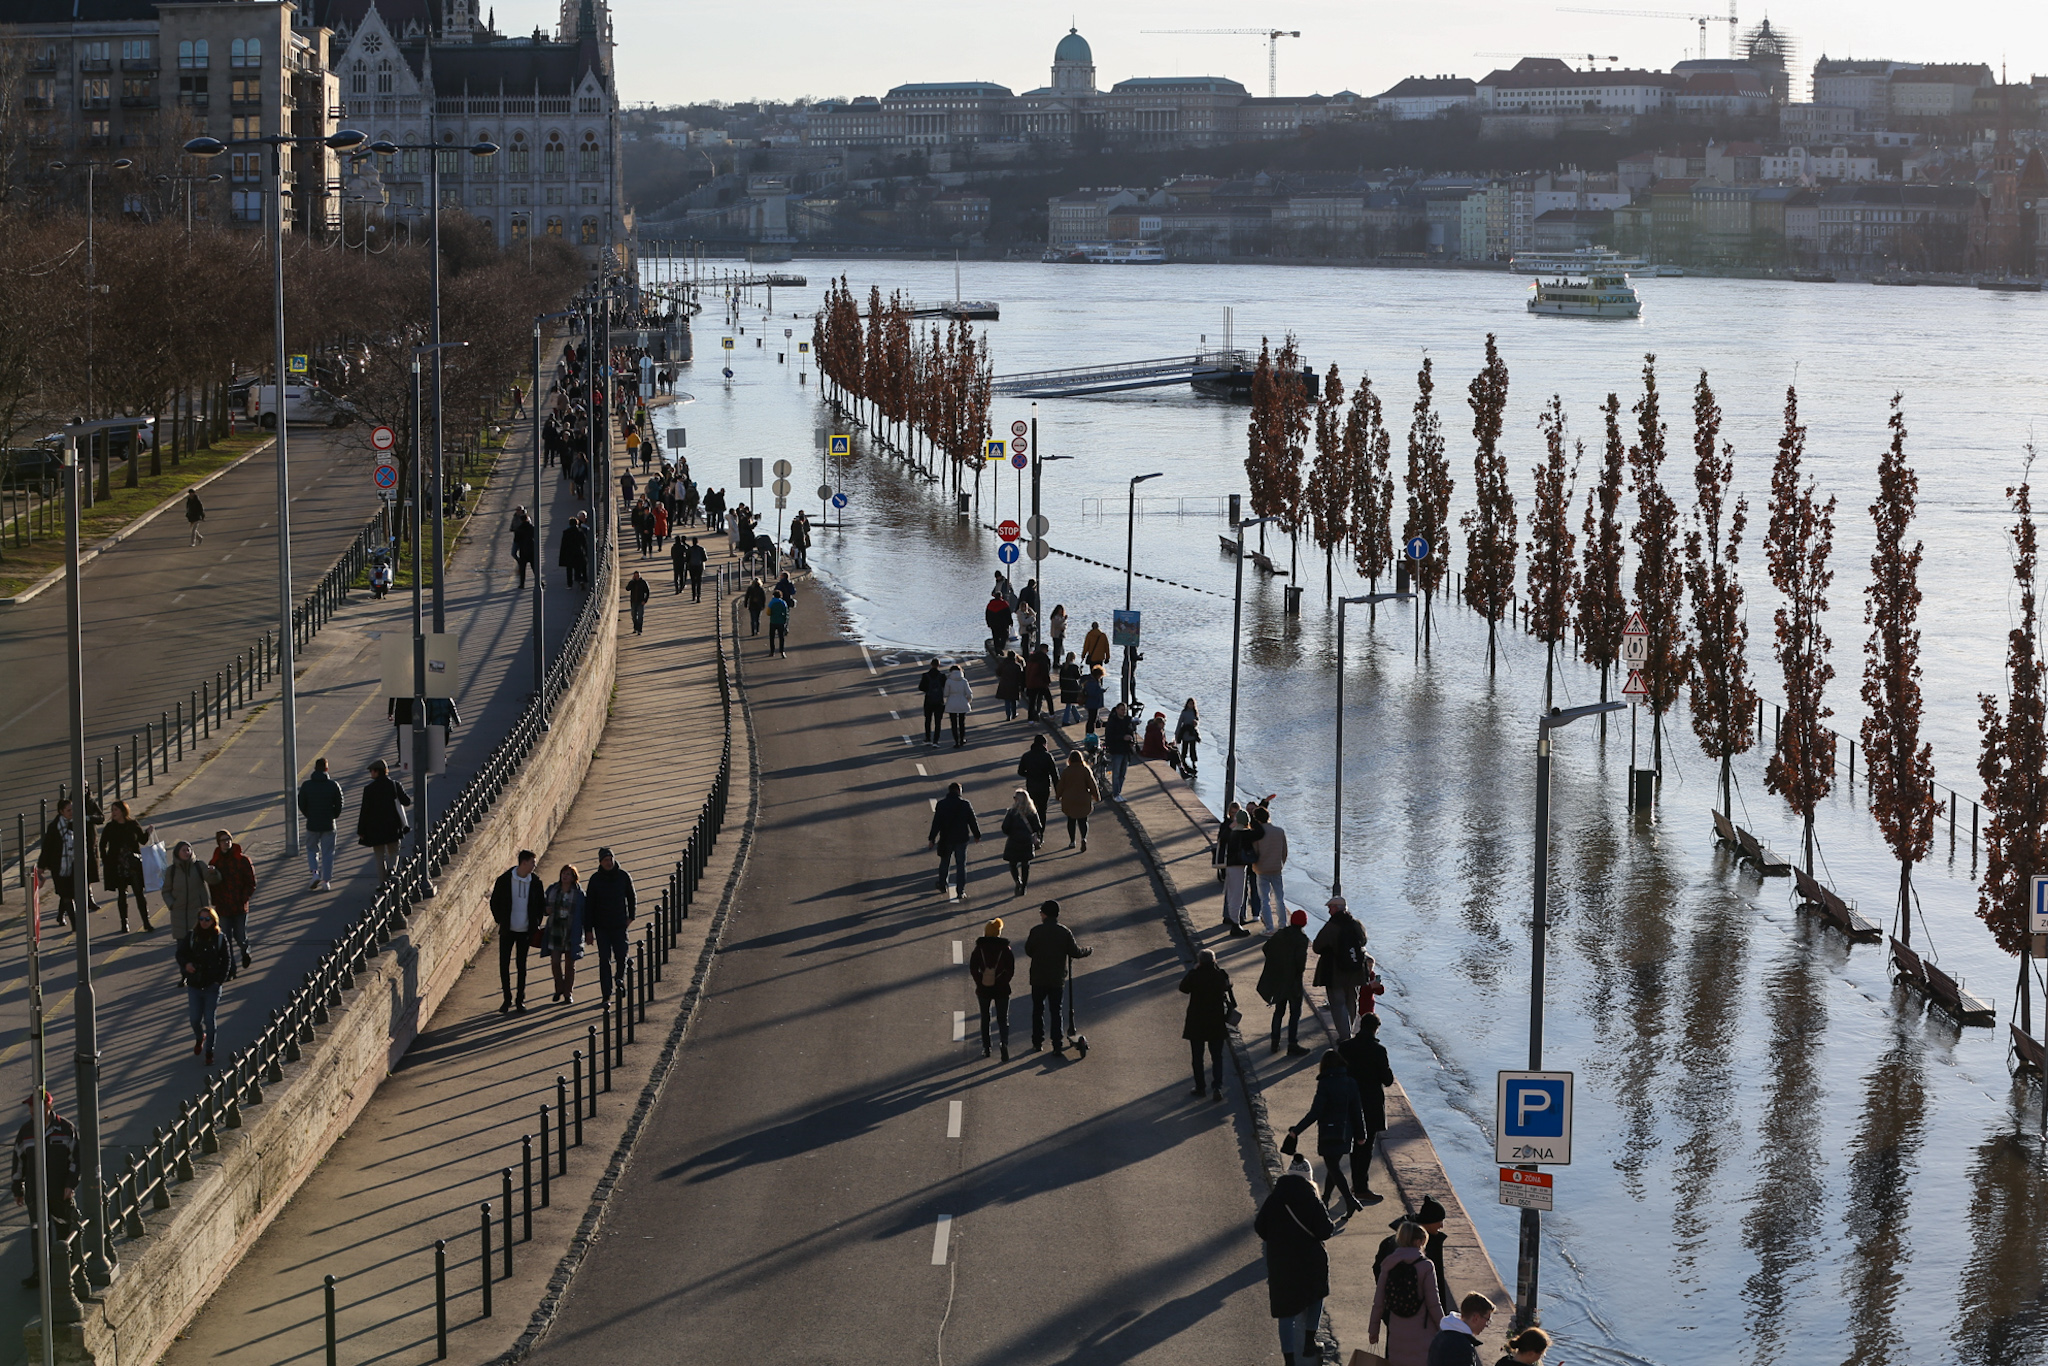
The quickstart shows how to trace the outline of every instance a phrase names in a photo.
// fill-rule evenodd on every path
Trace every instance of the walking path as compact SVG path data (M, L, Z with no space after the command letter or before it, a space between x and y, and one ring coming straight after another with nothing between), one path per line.
M375 886L374 865L353 838L358 795L371 757L391 758L395 748L382 700L380 640L388 631L411 633L409 594L373 601L365 591L356 593L299 661L299 755L302 774L323 754L349 798L338 832L334 892L309 892L305 862L283 856L286 811L280 794L281 740L274 702L252 706L209 740L209 750L137 803L137 816L167 844L190 838L205 858L217 827L232 830L256 865L258 887L248 922L255 962L224 989L219 1015L219 1049L224 1055L250 1036L310 970L334 929L350 921ZM190 1053L185 998L160 910L155 934L143 934L131 907L132 934L121 935L111 895L96 891L104 900L92 926L102 1072L103 1163L110 1178L204 1079L204 1065ZM527 482L501 477L489 487L450 568L447 624L461 639L463 665L458 702L463 722L433 791L445 803L485 760L530 695L530 596L517 590L504 528L513 502L531 503ZM21 899L0 922L0 1043L0 1094L24 1094L29 1084ZM47 931L43 957L51 1083L65 1114L75 1114L72 1067L73 942L67 932ZM35 1296L0 1276L0 1342L19 1343L21 1325L35 1314ZM26 1220L12 1204L0 1208L0 1262L27 1269ZM558 575L547 596L551 646L564 636L580 599L560 589ZM548 526L558 528L576 503L549 470ZM518 447L505 451L503 473L526 469ZM126 550L101 564L125 565ZM46 922L55 900L46 894Z
M610 1168L629 1128L644 1122L645 1091L673 1056L675 1020L691 1001L723 892L744 846L741 831L750 794L744 714L733 710L734 784L726 827L693 908L620 1066L607 1068L591 1114L563 1124L572 1148L550 1152L568 1171L548 1177L543 1205L540 1172L526 1166L523 1135L540 1161L539 1106L555 1104L555 1078L575 1075L572 1051L604 1046L595 949L580 964L574 1005L554 1004L546 958L531 955L526 1014L501 1015L496 944L484 944L440 1011L350 1129L188 1329L166 1362L260 1365L324 1359L323 1275L335 1275L340 1359L349 1362L435 1360L434 1242L446 1239L451 1361L487 1361L508 1350L523 1333L616 1175ZM717 634L723 597L709 584L701 602L669 593L669 575L638 559L628 540L622 564L657 585L643 637L621 624L616 696L608 726L567 822L540 856L540 873L551 884L563 863L574 863L587 881L606 845L634 878L641 911L634 938L647 926L718 768L727 730L718 687ZM516 1188L512 1276L504 1280L502 1226L493 1232L493 1317L482 1317L480 1203L504 1217L500 1170L511 1167ZM534 1181L531 1236L523 1223L527 1171Z

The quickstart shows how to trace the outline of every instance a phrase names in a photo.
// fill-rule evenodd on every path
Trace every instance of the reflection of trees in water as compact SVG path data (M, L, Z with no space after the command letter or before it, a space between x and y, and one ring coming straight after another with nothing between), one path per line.
M1489 986L1501 965L1514 960L1526 981L1526 936L1517 955L1501 928L1503 902L1509 909L1510 922L1526 923L1531 912L1529 874L1532 851L1526 824L1533 819L1533 786L1523 786L1522 775L1530 770L1514 740L1519 708L1504 706L1490 682L1483 695L1462 711L1456 722L1456 735L1481 738L1500 762L1489 766L1480 753L1467 755L1467 773L1494 773L1493 780L1467 784L1455 826L1440 833L1456 839L1460 917L1476 951L1463 957L1473 982Z
M1893 1314L1909 1254L1907 1206L1923 1138L1926 1095L1921 1041L1913 1025L1902 1017L1894 1022L1892 1043L1865 1081L1863 1124L1848 1150L1845 1226L1853 1245L1846 1268L1848 1315L1853 1344L1844 1366L1887 1360L1906 1345Z
M1825 974L1816 966L1813 937L1824 932L1802 916L1783 958L1760 985L1770 1033L1765 1098L1758 1135L1760 1176L1743 1227L1744 1243L1758 1263L1741 1292L1748 1307L1755 1362L1777 1360L1789 1305L1813 1270L1812 1245L1825 1194L1819 1150L1822 1083L1817 1064L1822 1052L1815 1044L1826 1027Z
M1972 1193L1966 1222L1973 1232L1971 1258L1960 1279L1954 1338L1956 1359L1974 1366L2014 1366L2041 1361L2044 1330L2048 1330L2048 1281L2044 1281L2044 1257L2048 1257L2048 1182L2041 1171L2038 1141L2011 1131L1990 1137L1978 1147L1968 1182ZM2034 1118L2038 1101L2025 1086L2014 1086L2012 1100L2014 1130Z
M1714 881L1703 887L1700 901L1688 907L1683 918L1691 926L1685 966L1674 1082L1675 1114L1691 1118L1676 1152L1684 1177L1677 1182L1673 1214L1674 1270L1681 1281L1691 1280L1697 1257L1723 1204L1716 1178L1731 1142L1725 1116L1740 1112L1731 1053L1742 1032L1742 1016L1752 1005L1741 988L1746 974L1746 939L1755 922L1753 908L1737 888L1743 875L1723 849L1713 855Z

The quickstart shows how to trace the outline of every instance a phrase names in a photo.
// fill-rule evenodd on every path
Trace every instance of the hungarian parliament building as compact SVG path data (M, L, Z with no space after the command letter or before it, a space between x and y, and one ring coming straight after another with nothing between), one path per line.
M818 147L896 147L931 149L1042 145L1061 150L1098 145L1199 146L1292 137L1302 129L1356 112L1365 103L1354 93L1275 98L1254 97L1237 81L1215 76L1139 77L1098 90L1091 47L1072 29L1056 46L1049 85L1018 94L1003 85L982 81L908 84L891 89L883 97L824 102L811 108L805 142Z

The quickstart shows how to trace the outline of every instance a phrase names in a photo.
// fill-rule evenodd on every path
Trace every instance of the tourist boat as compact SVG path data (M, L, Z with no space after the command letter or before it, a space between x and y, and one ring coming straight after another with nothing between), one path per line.
M1654 273L1657 278L1682 278L1684 274L1683 268L1677 265L1663 264L1656 267Z
M1134 241L1117 241L1106 243L1085 245L1081 249L1087 264L1128 265L1160 264L1165 261L1163 249L1159 244Z
M1788 278L1795 282L1807 283L1830 284L1837 282L1837 277L1830 272L1820 271L1792 270L1788 274Z
M1539 279L1532 286L1526 309L1533 314L1614 318L1637 318L1641 311L1641 302L1627 275L1619 272L1595 272L1578 281L1562 278L1547 282Z
M1610 248L1600 247L1586 247L1568 251L1532 251L1516 253L1510 263L1510 272L1534 276L1581 277L1597 273L1607 274L1636 272L1646 268L1646 262L1638 258L1625 257Z
M2038 293L2042 292L2042 281L2022 278L2001 278L1999 279L1981 279L1976 282L1976 288L1986 291L2003 292Z

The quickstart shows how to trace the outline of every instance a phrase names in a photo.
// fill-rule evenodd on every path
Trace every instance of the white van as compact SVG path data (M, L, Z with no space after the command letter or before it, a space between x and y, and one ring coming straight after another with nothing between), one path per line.
M354 416L352 406L315 385L299 382L288 382L286 386L286 420L294 424L313 423L339 427L347 424ZM249 388L248 416L266 430L276 424L276 387L271 384L251 384Z

